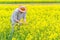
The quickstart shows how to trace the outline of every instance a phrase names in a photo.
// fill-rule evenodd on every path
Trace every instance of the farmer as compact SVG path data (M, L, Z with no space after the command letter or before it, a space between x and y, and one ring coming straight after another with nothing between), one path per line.
M25 24L26 22L26 8L23 6L18 7L20 8L16 8L11 17L12 27L12 31L14 31L14 27L17 22L20 26L22 23L21 21L20 23L20 21L22 17Z

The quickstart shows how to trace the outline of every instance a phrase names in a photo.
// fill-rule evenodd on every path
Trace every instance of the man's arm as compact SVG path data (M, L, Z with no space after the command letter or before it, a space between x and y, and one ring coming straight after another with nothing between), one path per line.
M15 11L13 15L15 16L13 17L16 22L19 23L21 22L17 19L18 14L19 13Z
M23 19L25 23L26 21L26 11L23 16Z
M24 23L24 24L28 24L26 21L26 11L23 17Z

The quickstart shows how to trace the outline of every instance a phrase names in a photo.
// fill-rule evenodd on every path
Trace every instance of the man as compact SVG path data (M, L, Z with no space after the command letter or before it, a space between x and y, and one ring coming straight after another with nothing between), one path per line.
M24 6L20 6L20 7L15 9L11 17L12 27L12 33L14 31L14 27L17 22L20 26L22 23L21 21L20 23L21 18L23 18L25 24L26 22L26 8Z

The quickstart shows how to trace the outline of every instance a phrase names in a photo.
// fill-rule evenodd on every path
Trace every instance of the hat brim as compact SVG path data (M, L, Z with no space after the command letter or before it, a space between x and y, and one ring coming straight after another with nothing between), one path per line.
M19 9L21 13L22 12L26 12L26 10L22 11L24 10Z

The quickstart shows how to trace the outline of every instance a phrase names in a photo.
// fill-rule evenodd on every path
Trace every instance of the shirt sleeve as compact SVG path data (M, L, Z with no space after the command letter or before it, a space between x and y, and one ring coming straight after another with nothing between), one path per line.
M13 18L16 22L17 18L17 13L19 12L14 11L13 16Z
M23 19L26 19L26 11L23 16Z

